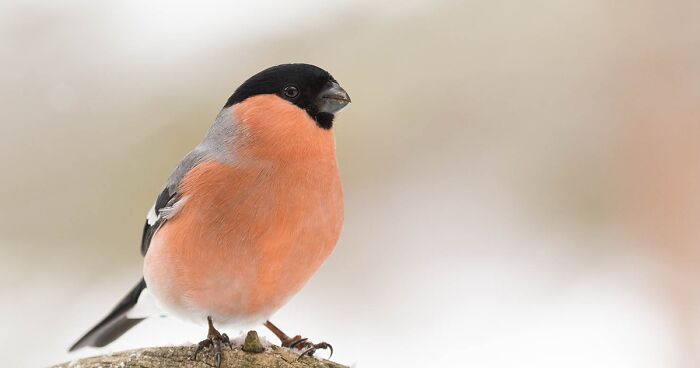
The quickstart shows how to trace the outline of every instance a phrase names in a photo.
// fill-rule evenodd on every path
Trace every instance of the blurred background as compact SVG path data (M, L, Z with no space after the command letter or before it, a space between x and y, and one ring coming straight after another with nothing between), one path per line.
M83 356L144 346L193 342L203 338L203 328L168 318L148 320L105 349L87 349L68 355L67 348L110 309L141 276L139 245L144 217L173 167L200 140L226 99L245 78L273 64L307 61L329 70L351 94L354 102L337 118L336 135L347 206L344 233L334 254L302 292L273 318L284 330L333 343L336 361L358 367L700 367L700 1L408 1L385 4L370 0L241 2L127 1L116 2L4 0L0 5L0 289L0 343L4 366L45 366Z

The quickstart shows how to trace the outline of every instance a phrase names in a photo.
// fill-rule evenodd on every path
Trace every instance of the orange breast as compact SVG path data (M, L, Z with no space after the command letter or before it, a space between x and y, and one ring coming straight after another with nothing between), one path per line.
M144 273L149 289L163 306L181 316L197 319L210 315L221 323L244 322L268 316L278 309L307 282L333 250L341 231L343 212L342 190L338 175L335 154L325 154L285 160L279 159L244 159L238 164L225 164L214 161L199 164L185 178L181 187L186 202L180 212L157 232L145 257ZM242 145L237 147L239 155L246 156ZM255 147L255 142L248 142L249 147Z

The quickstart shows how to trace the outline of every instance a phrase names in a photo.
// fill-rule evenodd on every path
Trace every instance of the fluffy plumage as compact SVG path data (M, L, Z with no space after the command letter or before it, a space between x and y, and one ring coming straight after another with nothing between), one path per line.
M163 309L181 318L203 323L209 316L217 323L232 324L262 322L298 292L331 253L340 234L343 216L343 198L335 154L335 140L331 129L334 114L351 100L330 74L317 67L305 64L285 64L265 70L249 79L236 90L220 113L204 139L174 170L148 216L144 229L141 247L144 258L144 278L109 315L75 344L71 350L84 346L105 346L141 320L128 318L145 286Z

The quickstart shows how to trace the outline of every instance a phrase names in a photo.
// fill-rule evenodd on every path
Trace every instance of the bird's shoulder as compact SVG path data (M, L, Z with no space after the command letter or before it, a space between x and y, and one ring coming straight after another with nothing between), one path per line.
M182 196L180 188L183 180L197 165L211 157L212 153L204 146L200 145L186 155L175 168L169 177L164 187L156 199L152 207L148 212L143 232L142 238L141 249L142 255L146 254L152 238L156 231L169 219L174 217L184 204L185 200Z

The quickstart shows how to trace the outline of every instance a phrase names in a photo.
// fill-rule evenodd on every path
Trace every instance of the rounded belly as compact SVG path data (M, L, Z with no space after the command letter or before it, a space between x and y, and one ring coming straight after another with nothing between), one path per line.
M148 288L165 310L182 318L202 322L208 315L220 323L233 323L240 324L257 322L266 319L296 294L326 259L334 247L340 231L340 218L332 219L334 223L313 219L306 221L304 217L291 219L287 216L283 219L269 219L256 224L233 218L227 218L217 222L204 224L196 211L184 211L168 222L154 236L144 261L144 275ZM315 222L319 222L318 226L310 226Z

